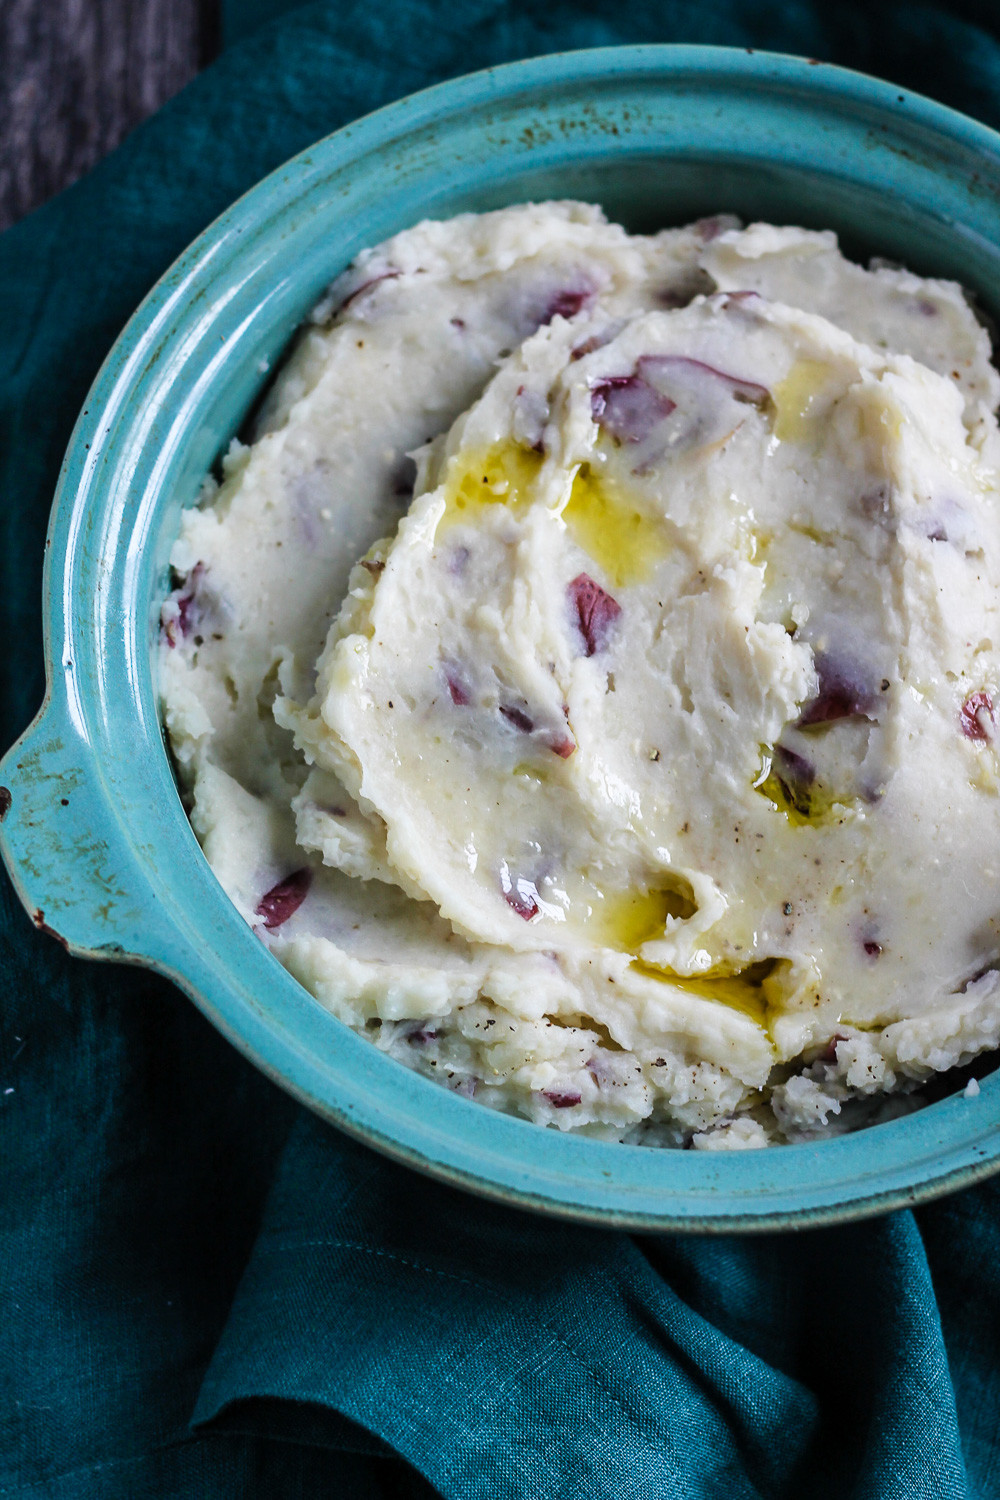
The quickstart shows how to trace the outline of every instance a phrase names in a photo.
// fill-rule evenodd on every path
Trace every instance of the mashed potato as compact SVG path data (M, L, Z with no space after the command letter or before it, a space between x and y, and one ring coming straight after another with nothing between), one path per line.
M845 261L833 235L714 219L652 237L631 237L587 205L555 203L420 225L362 256L323 300L268 398L251 448L235 443L200 506L186 513L172 560L180 582L164 606L160 677L165 719L195 830L227 893L281 961L326 1007L396 1058L486 1105L606 1139L733 1150L833 1133L898 1112L919 1083L1000 1043L997 699L1000 685L997 379L987 337L957 285Z

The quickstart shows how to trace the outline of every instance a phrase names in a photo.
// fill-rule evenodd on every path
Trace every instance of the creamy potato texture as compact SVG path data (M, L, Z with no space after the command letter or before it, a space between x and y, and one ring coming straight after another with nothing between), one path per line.
M1000 687L997 379L986 334L957 285L844 259L832 235L717 218L651 237L631 237L587 205L555 203L420 225L359 258L320 305L264 405L252 446L234 445L200 505L186 513L173 558L179 584L164 607L160 674L165 718L196 833L228 894L280 960L326 1007L398 1059L484 1104L603 1138L710 1149L751 1147L833 1133L915 1106L921 1082L1000 1043L997 698Z

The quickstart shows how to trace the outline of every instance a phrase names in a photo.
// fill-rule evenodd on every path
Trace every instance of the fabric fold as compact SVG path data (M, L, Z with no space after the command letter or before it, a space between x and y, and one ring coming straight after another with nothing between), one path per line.
M950 1377L924 1249L912 1215L902 1214L876 1224L797 1236L696 1241L675 1237L633 1238L537 1219L420 1179L303 1116L288 1142L249 1263L199 1395L194 1423L226 1426L248 1401L261 1413L295 1401L316 1412L313 1441L325 1442L323 1408L341 1414L410 1462L447 1500L526 1496L755 1496L780 1494L909 1496L966 1493ZM916 1417L921 1435L919 1451L903 1432ZM930 1455L936 1488L920 1488Z

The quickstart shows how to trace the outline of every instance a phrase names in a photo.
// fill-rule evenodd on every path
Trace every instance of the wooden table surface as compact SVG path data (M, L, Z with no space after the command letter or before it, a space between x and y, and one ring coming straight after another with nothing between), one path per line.
M219 0L0 0L0 230L6 227L83 174L121 141L135 125L162 105L214 56L218 47Z

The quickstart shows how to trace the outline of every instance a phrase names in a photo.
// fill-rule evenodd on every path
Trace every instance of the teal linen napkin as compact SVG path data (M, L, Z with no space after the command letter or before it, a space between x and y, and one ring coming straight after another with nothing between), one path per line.
M30 926L4 878L0 963L0 1496L220 1499L231 1496L445 1497L449 1500L797 1500L916 1500L1000 1494L1000 1187L989 1184L929 1207L856 1227L768 1239L633 1237L552 1223L478 1202L386 1163L302 1111L239 1058L168 983L144 972L78 963ZM874 71L1000 125L1000 30L993 5L968 0L948 13L927 4L724 3L455 0L446 13L432 0L314 6L286 14L280 0L254 0L252 32L85 180L0 239L0 706L6 741L22 729L43 695L39 601L45 523L61 455L93 374L133 307L183 246L237 194L315 137L400 94L477 66L559 48L633 41L708 41L800 52ZM240 32L238 4L225 14L229 35Z

